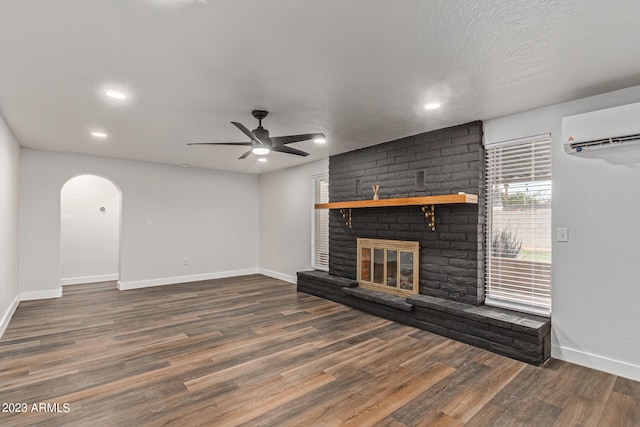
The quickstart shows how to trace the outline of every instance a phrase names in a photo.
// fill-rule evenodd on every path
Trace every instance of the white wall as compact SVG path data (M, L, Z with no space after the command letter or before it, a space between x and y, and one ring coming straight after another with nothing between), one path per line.
M312 206L311 177L317 174L328 173L328 159L318 161L291 168L260 175L260 273L296 284L296 272L311 269L311 222Z
M0 337L4 331L19 302L18 291L18 197L20 154L20 148L4 121L0 116Z
M94 174L111 179L122 190L122 212L120 282L121 289L174 283L258 272L258 226L259 204L258 176L252 175L112 159L23 149L20 176L20 291L22 299L46 298L60 296L60 190L67 180L81 174ZM188 258L188 265L184 265L184 258Z
M484 125L485 140L489 143L551 132L553 143L552 165L553 180L552 227L568 227L570 242L553 242L552 327L552 356L558 358L630 378L640 381L640 290L638 274L640 231L640 199L638 195L640 183L640 147L622 151L603 151L592 157L567 155L563 149L561 118L566 116L640 101L640 86L487 121Z
M119 260L120 218L121 197L119 189L107 179L94 175L80 175L66 182L61 191L61 267L62 285L118 280Z

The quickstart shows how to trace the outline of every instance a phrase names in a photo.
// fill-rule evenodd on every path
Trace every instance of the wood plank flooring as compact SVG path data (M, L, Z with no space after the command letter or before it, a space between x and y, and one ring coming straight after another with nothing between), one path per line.
M296 426L640 426L640 383L556 360L537 368L423 331L372 316L295 290L296 286L260 275L118 292L113 283L67 286L61 299L21 302L0 343L0 403L27 403L27 413L0 412L0 425L128 426L197 425Z

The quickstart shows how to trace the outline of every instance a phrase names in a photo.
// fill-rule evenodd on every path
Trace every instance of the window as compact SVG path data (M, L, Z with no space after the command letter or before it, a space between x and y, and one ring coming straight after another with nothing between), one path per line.
M486 275L485 304L492 305L548 316L551 311L551 144L550 134L490 145L486 146L486 189L487 193L486 256Z
M311 238L312 244L312 253L311 266L315 269L328 271L329 259L329 232L328 228L329 214L328 209L316 209L312 206L312 234ZM312 177L312 204L322 203L329 203L328 174L320 174Z

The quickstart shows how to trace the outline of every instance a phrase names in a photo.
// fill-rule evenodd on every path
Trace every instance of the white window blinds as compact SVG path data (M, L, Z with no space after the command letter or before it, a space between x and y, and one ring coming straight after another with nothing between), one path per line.
M315 209L313 205L317 203L329 203L328 174L320 174L312 177L312 239L312 255L311 266L315 269L328 271L329 263L329 232L328 221L329 223L328 209Z
M537 137L486 146L486 189L487 193L486 256L486 276L485 303L541 315L549 315L551 311L551 144L550 134Z

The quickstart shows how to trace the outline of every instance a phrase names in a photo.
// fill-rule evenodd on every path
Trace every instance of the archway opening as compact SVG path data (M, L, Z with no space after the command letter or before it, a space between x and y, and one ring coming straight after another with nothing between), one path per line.
M120 189L110 180L96 175L87 174L74 177L67 181L61 189L61 231L60 235L61 273L61 286L115 281L119 280L120 260L120 234L122 197Z

